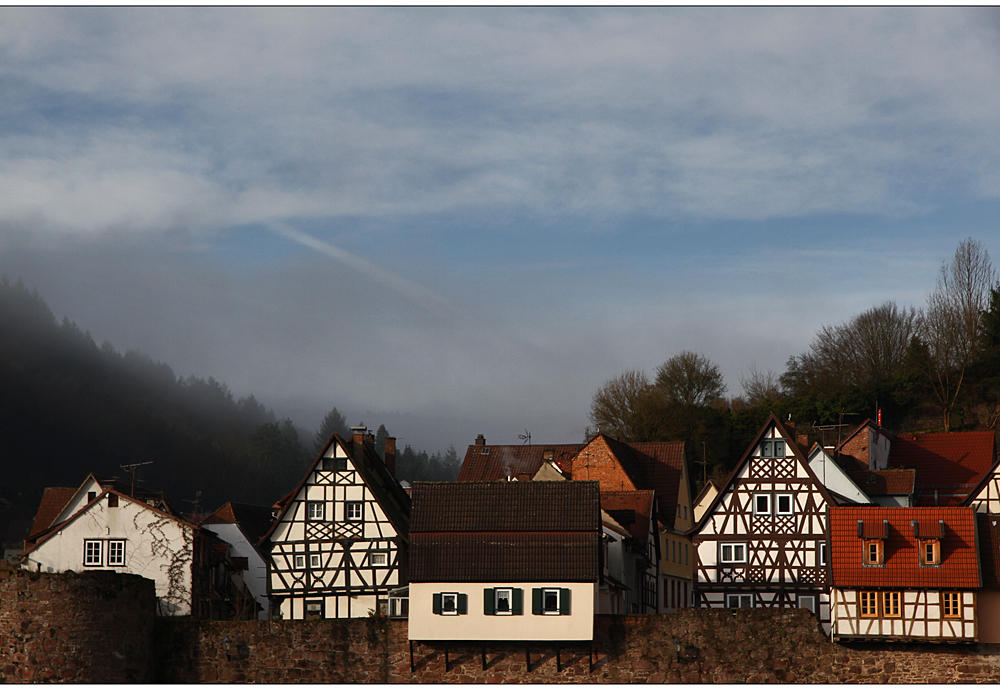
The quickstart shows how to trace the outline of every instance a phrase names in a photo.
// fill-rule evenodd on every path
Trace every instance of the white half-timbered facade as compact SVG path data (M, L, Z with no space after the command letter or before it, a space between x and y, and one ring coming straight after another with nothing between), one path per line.
M827 556L826 510L833 502L830 494L811 470L804 454L786 428L772 415L719 492L690 533L696 556L696 601L698 606L715 608L786 607L807 608L817 614L821 623L828 629L830 619Z
M888 640L912 642L976 642L978 638L978 596L981 585L980 566L976 542L976 515L971 507L844 507L830 509L832 640Z
M996 461L980 482L970 493L963 505L971 506L979 513L1000 514L1000 461Z
M280 503L280 511L263 543L271 558L270 589L273 615L286 619L355 618L386 611L389 591L404 585L409 526L409 498L393 477L395 451L393 438L387 439L385 463L375 452L373 437L362 428L357 429L349 442L334 434L311 466L299 486Z

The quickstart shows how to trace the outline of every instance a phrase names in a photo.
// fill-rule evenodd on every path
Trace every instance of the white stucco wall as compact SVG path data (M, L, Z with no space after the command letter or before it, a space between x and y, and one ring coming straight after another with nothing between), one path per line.
M191 603L193 543L193 529L138 502L121 497L118 507L108 507L108 496L103 498L31 551L25 569L53 572L97 570L111 570L139 575L154 581L161 615L191 615ZM84 566L84 541L90 539L103 540L102 566ZM107 544L109 540L125 540L125 566L107 566Z
M493 583L410 583L409 588L409 638L413 640L483 640L527 641L531 640L576 641L593 639L594 606L597 587L595 583L521 582L497 582ZM484 615L484 588L515 587L523 589L523 615ZM551 588L566 588L571 590L571 607L569 615L532 615L531 590L538 587ZM442 592L465 593L468 597L468 613L464 615L441 615L433 613L433 594Z

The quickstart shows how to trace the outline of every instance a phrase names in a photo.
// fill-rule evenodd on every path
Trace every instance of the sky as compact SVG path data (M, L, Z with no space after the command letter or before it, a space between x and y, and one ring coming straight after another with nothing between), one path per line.
M960 241L971 236L1000 258L1000 11L989 8L211 8L2 8L0 28L0 272L38 290L53 310L119 350L139 349L185 376L214 377L311 430L334 405L353 423L385 424L401 446L462 452L482 432L490 444L575 442L582 440L594 391L628 368L648 372L685 349L717 362L732 397L751 368L782 373L789 357L805 352L817 331L888 300L919 308Z

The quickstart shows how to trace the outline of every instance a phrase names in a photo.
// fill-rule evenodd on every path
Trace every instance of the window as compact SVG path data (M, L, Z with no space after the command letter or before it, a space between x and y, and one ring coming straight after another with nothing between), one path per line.
M294 563L293 567L300 570L305 569L305 556L297 553L294 557Z
M864 565L883 565L883 545L881 540L875 539L864 540Z
M305 603L305 620L318 620L324 618L324 606L322 600L307 600Z
M108 566L125 566L125 540L112 540L108 542Z
M863 617L877 617L877 601L876 592L870 591L864 591L860 593L860 615Z
M721 545L721 561L723 564L736 563L746 563L746 544L742 543L725 543Z
M435 593L433 596L433 613L440 615L463 615L467 613L467 595L463 593Z
M727 608L753 608L753 597L749 594L727 594L726 599Z
M818 565L824 568L827 564L827 545L825 541L818 542Z
M523 590L519 588L484 588L484 615L523 615Z
M770 494L754 494L753 499L753 509L755 515L766 515L771 513L771 498Z
M313 569L317 569L321 568L321 554L310 554L309 558L310 568Z
M307 520L322 520L324 517L324 504L320 502L311 501L307 503Z
M534 588L532 591L532 611L534 615L570 615L570 590L567 588Z
M783 439L764 439L761 444L761 457L768 458L778 458L785 457L785 443Z
M775 498L775 512L779 515L791 515L793 512L793 498L792 494L778 494Z
M369 557L369 561L371 566L386 566L388 562L388 554L383 552L372 552Z
M324 457L322 468L325 471L345 471L348 469L347 464L347 458L336 458Z
M815 614L816 612L816 598L812 595L800 595L798 598L798 604L799 608L804 608Z
M689 553L688 549L689 545L685 543L684 546L684 554L685 564L689 564Z
M549 615L559 613L559 589L546 589L542 591L542 605L543 613Z
M345 505L345 519L348 521L361 521L363 518L363 502L347 502Z
M392 618L406 618L408 615L408 597L390 597L388 615Z
M886 617L901 617L900 596L900 592L897 591L883 592L883 615Z
M940 565L940 542L935 538L930 540L920 540L919 544L920 564L924 566L935 566Z
M87 502L89 503L94 501L97 495L96 491L92 491L87 493Z
M112 493L108 493L108 507L110 508L119 507L119 495Z
M84 540L85 551L84 556L84 566L99 566L103 565L102 550L102 542L98 540Z
M960 613L959 592L944 592L942 595L942 615L945 617L959 617Z

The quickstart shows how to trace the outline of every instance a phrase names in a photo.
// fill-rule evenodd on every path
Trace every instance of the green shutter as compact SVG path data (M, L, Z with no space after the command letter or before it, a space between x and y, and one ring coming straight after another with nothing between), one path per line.
M570 615L571 611L570 602L570 590L566 588L560 588L560 615Z
M519 588L514 588L513 591L512 611L513 615L523 615L523 590Z
M495 615L494 588L484 588L484 615Z
M542 604L542 588L532 588L532 613L535 615L543 615Z
M467 599L467 595L463 593L459 593L457 599L458 597L458 614L463 615L468 613Z
M442 594L436 592L433 596L433 600L432 609L434 614L440 615L442 612Z

